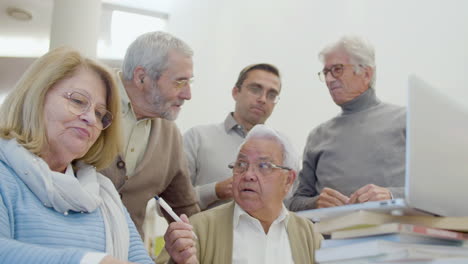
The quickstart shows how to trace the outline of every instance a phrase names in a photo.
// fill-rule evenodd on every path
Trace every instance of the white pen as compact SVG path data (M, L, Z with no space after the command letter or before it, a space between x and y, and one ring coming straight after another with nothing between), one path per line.
M164 200L164 199L158 196L153 197L155 198L158 203L176 222L183 222L181 219L173 210ZM195 239L199 239L198 238L194 232L192 230L193 235Z

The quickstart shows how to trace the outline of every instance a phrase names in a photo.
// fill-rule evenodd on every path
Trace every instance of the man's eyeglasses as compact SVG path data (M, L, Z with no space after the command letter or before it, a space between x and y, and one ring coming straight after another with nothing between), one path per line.
M186 86L186 85L190 85L194 82L194 78L189 78L191 79L176 80L174 81L175 85L175 88L179 90Z
M263 87L256 85L252 84L254 85L247 85L246 88L249 93L255 96L259 97L263 96ZM280 97L279 97L277 92L272 90L269 90L266 95L266 99L268 102L276 104L279 101Z
M330 73L334 78L338 78L342 76L344 71L344 67L347 66L356 66L353 64L336 64L334 65L333 65L329 68L324 68L322 71L318 72L319 79L323 82L325 82L327 74Z
M254 166L260 174L264 175L268 175L272 173L274 168L275 169L282 169L290 171L292 169L288 167L277 165L273 163L269 162L259 162L254 165ZM241 161L237 161L228 165L228 167L232 169L235 174L241 174L247 172L250 164L249 162Z
M64 96L67 100L68 104L67 105L70 112L76 115L80 115L88 111L91 106L91 101L89 97L79 92L67 92ZM112 122L113 118L112 114L104 107L97 106L94 111L95 116L97 121L96 128L103 130L109 127Z

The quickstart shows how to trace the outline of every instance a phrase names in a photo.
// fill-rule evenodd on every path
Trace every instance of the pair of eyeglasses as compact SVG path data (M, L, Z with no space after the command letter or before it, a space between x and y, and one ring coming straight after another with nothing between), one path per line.
M90 97L86 95L79 92L67 92L64 96L67 100L68 104L67 105L70 112L76 115L80 115L88 111L91 106L91 102ZM97 121L96 127L102 130L106 129L111 125L113 118L112 114L104 107L97 106L94 111L95 116Z
M181 89L187 85L191 85L194 81L194 78L189 78L191 79L176 80L174 81L175 85L175 88L179 90L180 89Z
M257 162L259 163L255 163L254 168L256 168L259 173L263 175L268 175L272 173L274 168L275 169L282 169L290 171L292 169L288 167L277 165L273 163L269 162ZM250 163L245 161L237 161L228 165L229 168L232 169L235 174L241 174L247 172L250 165Z
M263 96L264 92L263 89L264 88L258 85L252 84L250 85L245 86L248 92L253 95L259 97ZM277 92L273 90L269 90L266 94L266 100L270 102L275 104L279 101L280 97L279 97Z
M329 68L324 68L322 71L318 72L319 79L323 82L327 81L326 80L326 77L328 73L332 73L331 74L334 78L338 78L342 76L344 71L345 66L356 66L353 64L336 64L334 65L333 65Z

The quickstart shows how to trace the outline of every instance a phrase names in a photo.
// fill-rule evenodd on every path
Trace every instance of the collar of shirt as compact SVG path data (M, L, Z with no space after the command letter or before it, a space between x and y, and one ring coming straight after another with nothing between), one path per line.
M265 233L264 229L259 220L252 217L239 206L235 204L233 215L233 243L232 264L249 263L255 263L264 264L268 263L275 264L290 264L294 263L292 255L289 237L287 230L287 223L289 218L289 214L283 204L278 217L274 220L269 229L268 233Z
M69 163L64 174L67 175L74 177L75 177L74 171L72 166L70 162L70 165Z
M137 120L135 113L134 113L132 105L127 92L124 86L122 72L118 70L116 72L117 79L121 100L122 113L124 118L129 116L130 115L135 122L138 122L144 120L150 120L149 118L145 118L140 120Z
M242 137L245 138L246 134L244 128L239 124L237 122L234 118L233 116L233 112L230 112L227 116L224 122L224 126L226 133L229 133L231 130L238 134Z
M233 227L235 230L238 226L242 218L243 219L249 221L256 221L260 223L261 222L257 219L251 216L236 203L235 203L233 215ZM282 204L282 208L280 213L278 217L273 221L272 225L277 223L281 223L284 224L284 227L287 228L287 224L289 219L289 213L284 204Z
M363 93L350 101L345 103L341 106L343 114L350 114L363 111L375 106L381 103L381 102L376 96L374 88L370 88Z
M148 118L137 120L134 112L132 108L132 105L122 81L122 73L116 70L120 96L121 96L122 116L122 127L124 143L123 155L126 165L126 172L128 177L133 176L138 164L141 162L144 156L149 139L151 129L152 119Z

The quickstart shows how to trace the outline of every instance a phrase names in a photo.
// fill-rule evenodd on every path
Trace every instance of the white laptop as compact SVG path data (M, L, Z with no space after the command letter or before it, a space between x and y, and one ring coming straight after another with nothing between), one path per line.
M410 76L408 80L408 88L406 142L406 164L405 199L397 199L348 205L335 207L300 211L298 215L317 221L359 210L367 210L377 212L388 212L394 214L429 214L443 216L468 216L468 97L467 106L463 106L450 99L442 93L415 76Z

